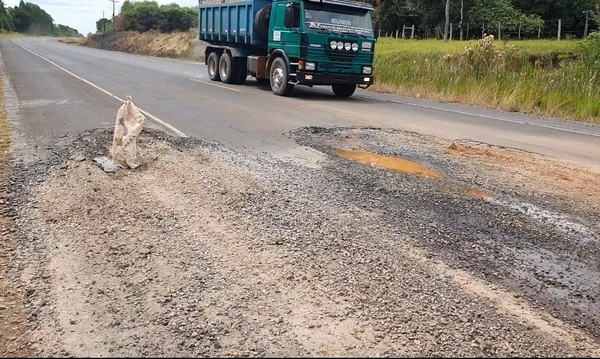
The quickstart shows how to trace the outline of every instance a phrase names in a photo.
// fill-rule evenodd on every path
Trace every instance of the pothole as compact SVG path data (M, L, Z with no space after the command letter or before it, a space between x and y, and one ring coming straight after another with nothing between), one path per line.
M416 162L400 157L382 155L374 153L357 151L352 151L337 149L335 149L336 154L344 158L352 160L360 163L367 164L381 168L390 169L397 172L411 174L430 179L442 179L443 175L436 171Z

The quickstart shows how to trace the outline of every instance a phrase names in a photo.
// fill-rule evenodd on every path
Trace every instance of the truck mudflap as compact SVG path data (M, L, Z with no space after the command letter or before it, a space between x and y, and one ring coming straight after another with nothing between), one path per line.
M323 73L319 73L303 71L296 71L296 82L299 84L311 86L316 85L348 84L355 84L362 88L366 88L373 84L374 77L371 75L343 74Z

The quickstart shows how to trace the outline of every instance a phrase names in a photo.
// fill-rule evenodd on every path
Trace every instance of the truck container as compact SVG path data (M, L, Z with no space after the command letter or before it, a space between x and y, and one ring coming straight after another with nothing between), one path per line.
M337 97L350 97L357 87L366 88L373 83L373 62L376 37L372 22L373 7L366 3L347 0L252 0L203 3L199 0L199 24L198 39L209 43L204 54L210 80L232 84L243 84L250 75L260 82L269 84L274 94L282 96L290 96L295 85L329 85Z

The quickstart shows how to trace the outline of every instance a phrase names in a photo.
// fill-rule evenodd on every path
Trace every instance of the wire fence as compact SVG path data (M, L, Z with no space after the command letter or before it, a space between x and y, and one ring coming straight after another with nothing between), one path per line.
M544 24L535 28L527 28L522 25L509 27L499 22L490 24L478 24L464 23L462 27L460 23L451 23L449 30L449 40L474 40L479 39L486 35L492 34L497 40L516 40L549 39L563 40L584 38L596 28L590 28L589 24L580 24L576 26L571 26L567 29L563 28L562 20L556 20L544 21ZM444 39L444 25L442 24L435 27L423 27L412 25L409 26L405 25L393 31L379 31L379 37L388 37L404 39Z

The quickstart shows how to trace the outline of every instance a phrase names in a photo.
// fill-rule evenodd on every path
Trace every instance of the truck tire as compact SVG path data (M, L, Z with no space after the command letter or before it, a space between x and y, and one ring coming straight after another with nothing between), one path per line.
M223 83L230 84L235 84L238 79L239 73L238 75L239 70L239 66L234 66L233 59L229 53L225 52L221 55L219 62L219 75Z
M268 38L269 21L271 8L269 4L261 9L256 13L254 21L255 27L255 32L257 36L265 40Z
M233 58L234 66L238 67L238 77L236 83L239 84L244 84L246 81L248 75L247 64L247 59L242 57L235 57L237 58Z
M331 86L334 93L337 97L346 98L352 96L352 95L355 91L357 86L356 84L335 84Z
M208 57L207 62L207 67L209 79L213 81L220 81L219 70L219 54L216 52L211 52Z
M270 68L270 84L272 91L275 95L282 96L290 96L293 90L294 85L288 83L289 76L286 63L284 59L278 56L273 62Z

